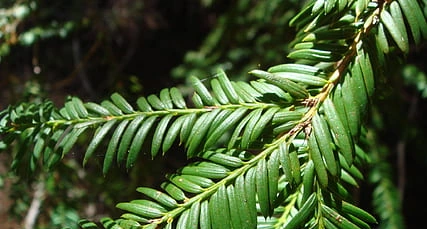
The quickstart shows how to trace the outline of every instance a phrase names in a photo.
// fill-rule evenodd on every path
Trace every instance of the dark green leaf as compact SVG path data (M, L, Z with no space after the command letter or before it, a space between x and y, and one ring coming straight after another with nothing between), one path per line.
M228 100L227 96L223 90L218 79L212 79L210 83L211 83L212 90L215 95L215 97L221 105L222 104L229 104L229 100Z
M145 187L140 187L136 189L139 192L144 194L152 199L157 201L163 205L170 208L173 208L177 206L177 202L172 198L168 195L166 194L151 188Z
M137 102L138 108L142 111L147 112L151 112L152 110L152 109L149 103L145 97L141 97L139 98L138 98Z
M147 100L151 106L157 110L165 110L167 108L165 104L161 101L159 97L153 94L147 97Z
M173 122L168 129L164 137L162 147L162 152L164 153L169 150L172 145L175 141L179 134L181 129L183 126L183 124L187 118L187 116L182 116L173 121Z
M129 120L124 120L118 125L113 134L109 142L109 143L105 157L104 161L103 170L104 175L106 174L110 167L114 158L115 153L117 148L120 143L120 139L127 126L129 122Z
M172 87L170 90L170 95L173 102L177 108L184 109L186 108L186 104L184 99L181 93L178 88Z
M111 128L113 127L117 120L116 119L112 119L101 126L97 129L88 147L83 160L83 165L85 165L90 157L92 156L98 146L102 141Z
M134 203L120 203L115 206L118 208L143 217L154 218L162 217L163 216L163 212L156 208Z
M257 165L256 170L256 187L258 199L258 202L261 210L261 214L266 218L270 216L272 212L271 211L270 206L269 185L268 173L266 160L260 160Z
M245 228L243 222L242 224L240 215L242 214L242 210L245 211L241 208L244 206L241 201L240 203L238 199L238 198L235 194L235 189L233 185L228 185L226 189L228 200L230 212L230 217L232 228Z
M101 106L105 108L110 113L115 116L119 116L123 115L123 112L115 105L111 102L107 100L101 102Z
M209 210L209 203L206 199L205 201L201 202L200 207L200 219L199 217L200 228L210 229L211 227L211 220Z
M212 106L217 104L217 103L208 90L203 84L197 77L191 76L189 79L198 95L199 95L205 105L207 105Z
M109 116L111 115L109 111L105 108L104 107L97 104L96 103L88 102L89 103L85 103L84 106L91 111L92 111L100 115L106 117L104 116Z
M131 144L137 130L142 122L144 121L145 117L145 116L140 115L142 116L137 116L135 119L130 122L128 126L124 132L118 148L117 155L117 159L119 163L123 161L124 161L125 158L127 153L128 153L130 144Z
M113 102L119 109L125 113L129 114L134 112L134 111L132 107L121 95L117 93L113 93L110 98Z
M231 82L230 81L223 70L219 70L218 75L218 79L220 84L224 91L227 96L228 100L232 103L235 104L239 102L239 97Z
M135 162L137 157L141 150L143 144L147 135L155 121L157 120L157 116L151 116L142 123L139 128L135 135L134 139L133 139L130 147L129 148L129 152L126 163L126 168L128 168L132 167Z
M71 101L71 102L75 109L78 114L79 117L84 118L88 117L88 112L84 106L83 102L78 98L77 97L73 97Z
M407 53L409 50L409 45L407 39L405 39L406 34L402 34L402 32L399 28L399 26L395 23L400 23L395 21L391 15L387 11L383 10L381 13L381 20L384 25L387 29L395 42L402 51L402 52Z
M167 128L169 123L173 116L171 115L167 115L161 119L153 135L153 138L151 150L151 154L153 158L156 156L161 147L162 142Z
M218 123L218 126L215 127L214 130L209 136L206 141L204 146L205 150L212 146L229 130L234 127L237 122L242 118L242 116L246 114L247 109L245 108L238 108L237 110L230 112L226 113L229 114L224 118L226 119Z
M170 94L169 89L165 89L167 88L160 90L160 99L164 105L165 105L166 109L172 109L173 107L173 102Z
M184 192L176 186L173 184L169 182L165 182L161 184L161 188L165 190L168 194L176 200L179 201L183 201L187 199Z
M202 114L193 126L189 139L187 143L188 147L187 154L188 157L192 157L196 154L196 150L199 148L202 142L205 138L205 136L213 120L218 114L221 110L219 109L215 109L211 111L212 112Z

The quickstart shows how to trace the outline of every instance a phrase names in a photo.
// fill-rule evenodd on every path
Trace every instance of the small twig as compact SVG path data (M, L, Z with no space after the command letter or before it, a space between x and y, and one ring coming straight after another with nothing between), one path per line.
M23 228L26 229L33 229L37 219L40 212L41 205L44 199L45 195L45 184L43 180L41 180L35 185L34 189L35 189L33 198L31 204L24 221L24 224Z
M94 95L94 91L91 85L89 80L88 80L84 64L80 64L81 62L80 41L76 38L74 38L72 42L73 58L74 61L76 65L76 73L80 79L83 87L85 91L87 91L89 95L93 97Z
M53 88L59 89L67 85L74 80L80 70L88 63L89 59L93 56L100 46L102 41L99 37L93 44L89 50L76 66L74 70L65 78L53 84Z
M402 201L404 196L405 186L406 181L405 177L406 175L405 166L405 161L406 149L405 151L406 145L406 141L404 140L400 140L397 144L397 158L398 178L398 186L400 201Z
M400 200L403 201L406 183L406 159L405 161L406 155L407 132L403 135L403 139L399 140L396 147L397 153L397 157L398 179L398 184L397 184L400 196ZM410 106L407 119L408 123L412 123L411 122L414 118L416 113L418 101L418 97L417 96L413 96L410 102Z

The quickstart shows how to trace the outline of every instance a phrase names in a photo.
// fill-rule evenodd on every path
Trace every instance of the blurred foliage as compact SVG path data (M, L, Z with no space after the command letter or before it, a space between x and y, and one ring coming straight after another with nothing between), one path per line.
M413 87L417 89L420 93L422 98L427 98L427 77L426 75L421 69L414 65L409 65L405 66L402 72L402 74L404 81L405 85L408 85Z
M19 3L15 3L14 5L10 6L4 2L2 2L2 7L0 10L0 43L1 41L0 50L0 57L8 55L10 51L10 46L21 42L25 44L25 40L24 36L17 35L17 28L21 21L26 18L29 14L36 6L35 2L31 2Z
M409 56L409 64L394 63L394 71L385 71L385 76L377 86L377 96L373 101L374 106L371 112L366 144L372 155L372 166L369 170L369 183L365 191L371 194L372 207L383 223L378 228L418 228L420 217L423 217L423 211L418 208L420 202L427 202L426 198L419 189L420 185L427 182L426 170L427 158L425 151L425 143L427 139L427 122L424 117L427 107L427 101L425 95L425 75L427 70L422 60L427 47L425 43L418 49L413 49Z
M55 96L54 101L61 102L66 95L83 95L89 99L100 99L110 92L117 91L130 95L138 95L152 93L158 89L175 83L169 79L170 69L178 64L187 50L196 48L206 34L216 21L215 15L222 12L225 2L209 3L209 1L183 1L174 3L164 0L147 0L71 1L9 1L1 0L0 5L0 64L2 77L0 87L7 89L1 92L3 98L7 101L15 102L22 99L21 94L26 90L23 86L29 81L37 82L43 92ZM141 87L131 91L127 89L134 85L134 79L138 79Z
M296 10L301 8L305 1L298 1L294 0L286 1L277 0L267 1L260 1L242 0L231 3L225 12L218 17L218 21L213 31L208 35L199 49L193 51L189 51L185 56L182 64L172 70L172 76L176 78L184 78L190 75L194 75L200 77L208 77L214 74L218 68L226 70L231 75L238 76L242 79L247 78L247 72L255 68L264 68L284 62L289 51L289 42L295 37L295 30L289 26L289 20L296 14Z

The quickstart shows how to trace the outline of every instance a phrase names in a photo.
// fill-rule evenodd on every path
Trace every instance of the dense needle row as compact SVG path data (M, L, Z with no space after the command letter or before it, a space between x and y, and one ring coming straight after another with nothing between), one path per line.
M289 23L300 31L293 43L294 50L287 56L295 62L273 66L265 71L253 70L249 74L260 79L248 82L231 82L222 70L206 83L195 77L189 77L195 92L188 101L177 88L163 89L159 94L139 98L134 106L117 93L101 103L83 102L77 97L70 98L61 109L56 109L50 101L38 105L25 104L7 109L0 114L0 128L7 136L2 140L8 144L16 139L24 139L12 165L18 169L24 164L34 171L40 162L50 168L69 152L82 134L91 135L83 161L85 165L95 153L106 147L103 168L104 175L114 165L130 168L136 164L139 153L149 153L153 158L160 153L165 154L176 144L185 146L188 158L198 158L175 173L167 175L161 191L142 186L137 189L144 198L118 204L117 207L127 212L119 219L103 218L100 223L107 228L250 228L368 228L377 221L368 213L352 204L349 188L356 187L363 176L360 169L370 158L357 144L362 132L363 118L374 90L374 78L382 72L373 66L384 66L387 54L396 47L406 54L409 46L408 29L415 44L427 37L426 22L417 1L317 0L310 3ZM79 224L84 228L98 228L92 222L83 220ZM24 157L28 150L33 153Z

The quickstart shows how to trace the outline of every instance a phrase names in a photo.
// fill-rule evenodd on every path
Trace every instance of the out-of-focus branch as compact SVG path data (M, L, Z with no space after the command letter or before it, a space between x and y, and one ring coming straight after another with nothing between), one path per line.
M24 220L24 223L23 228L26 229L33 229L40 212L40 209L43 201L45 197L45 184L43 180L41 180L35 185L34 189L35 189L33 198L30 207Z
M406 159L406 153L407 133L405 133L401 140L399 140L396 147L397 155L398 180L398 184L397 184L401 201L402 201L405 193L406 179L406 162L405 157ZM419 96L415 95L410 98L409 104L410 103L409 111L408 112L407 123L410 124L413 120L415 116L417 109L418 102Z
M98 38L94 43L86 54L81 60L77 62L76 66L72 73L70 73L67 77L60 81L56 82L53 86L53 88L57 88L58 89L63 87L67 85L74 80L76 76L78 76L82 70L89 60L95 53L98 49L101 43L102 39ZM73 51L75 57L75 55L74 44L73 42Z
M74 61L77 66L76 67L77 72L76 73L78 76L81 82L84 89L89 95L93 97L94 96L94 92L89 80L88 80L86 72L85 67L84 65L80 66L78 65L80 61L81 57L80 47L80 43L78 39L76 38L74 38L72 42L73 57Z

